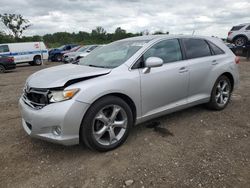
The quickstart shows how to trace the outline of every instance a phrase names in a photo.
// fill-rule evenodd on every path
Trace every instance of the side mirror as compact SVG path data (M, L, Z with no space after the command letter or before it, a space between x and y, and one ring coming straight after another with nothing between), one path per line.
M161 58L155 57L150 57L146 59L145 63L145 67L149 68L158 67L162 66L163 64L163 60Z

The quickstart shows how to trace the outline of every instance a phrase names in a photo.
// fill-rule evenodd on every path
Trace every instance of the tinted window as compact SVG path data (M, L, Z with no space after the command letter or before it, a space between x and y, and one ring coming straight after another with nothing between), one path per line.
M250 24L246 29L246 30L250 30Z
M3 45L1 46L0 47L0 53L7 52L9 52L9 48L8 45Z
M189 59L203 57L212 55L209 47L206 41L201 39L183 39L184 44L185 46L187 58Z
M214 55L218 55L226 53L225 52L217 46L211 42L208 42L211 48L214 53Z
M244 25L242 26L235 26L230 30L233 31L237 31L244 27Z
M162 59L164 63L174 62L177 61L182 60L182 55L179 43L180 42L176 39L172 39L168 40L162 41L156 44L147 51L144 55L144 61L149 57L158 57Z

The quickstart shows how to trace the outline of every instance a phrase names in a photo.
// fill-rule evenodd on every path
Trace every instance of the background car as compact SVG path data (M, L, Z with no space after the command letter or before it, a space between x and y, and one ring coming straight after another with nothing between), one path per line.
M60 61L58 62L62 61L63 53L65 53L65 51L68 51L77 46L79 45L73 44L66 44L68 45L64 45L58 48L51 49L49 52L49 60L54 61Z
M15 65L14 59L13 57L5 56L0 56L0 73L3 73L7 70L15 69L16 67L16 63Z
M42 42L19 42L17 43L6 43L0 44L0 55L9 56L13 56L14 60L16 64L27 63L28 63L31 65L41 65L42 63L42 59L46 61L48 60L48 51L46 45Z
M250 41L250 23L246 23L248 24L242 24L232 27L232 28L228 33L227 41L229 42L233 42L236 46L243 46L247 45Z
M74 52L65 53L63 56L63 62L66 63L71 63L80 59L87 56L89 53L98 47L101 47L101 45L87 45L85 46L84 46L80 48Z

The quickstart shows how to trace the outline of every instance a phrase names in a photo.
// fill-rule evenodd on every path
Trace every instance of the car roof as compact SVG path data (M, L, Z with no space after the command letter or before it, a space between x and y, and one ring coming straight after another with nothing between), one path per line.
M164 39L179 38L192 38L207 39L211 39L212 37L203 36L195 35L172 35L163 34L159 35L150 35L140 36L128 38L121 40L123 41L127 41L142 40L147 40L149 41L157 39Z

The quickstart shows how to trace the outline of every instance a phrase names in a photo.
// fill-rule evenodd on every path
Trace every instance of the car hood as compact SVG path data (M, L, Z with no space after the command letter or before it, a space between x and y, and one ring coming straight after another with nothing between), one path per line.
M81 54L78 52L70 52L63 54L66 55L70 57L73 57L79 55L77 54Z
M27 79L27 83L29 87L34 88L50 88L63 87L76 82L81 81L95 77L107 74L111 72L111 69L98 68L80 65L70 64L66 65L62 65L50 68L44 69L33 74Z

